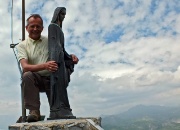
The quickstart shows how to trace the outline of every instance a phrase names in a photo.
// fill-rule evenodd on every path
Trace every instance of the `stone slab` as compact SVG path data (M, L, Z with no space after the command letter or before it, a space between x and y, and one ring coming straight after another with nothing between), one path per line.
M99 117L90 117L84 118L78 117L80 118L72 119L67 119L51 120L41 121L30 123L18 123L9 126L9 130L103 130L103 128L101 128L101 118Z

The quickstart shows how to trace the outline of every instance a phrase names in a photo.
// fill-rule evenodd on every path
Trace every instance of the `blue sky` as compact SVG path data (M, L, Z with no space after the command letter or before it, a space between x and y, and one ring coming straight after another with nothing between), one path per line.
M26 0L26 18L33 13L38 13L44 18L44 30L42 34L47 36L47 29L52 17L54 9L58 6L64 6L67 10L67 14L63 24L63 29L65 36L65 40L66 50L70 53L76 54L80 59L79 64L75 66L75 71L71 77L71 82L68 88L69 99L75 116L94 116L107 115L119 113L139 104L150 105L175 106L180 105L179 101L180 97L180 51L180 47L179 43L180 35L180 0L116 0L85 0L87 1L75 0L72 1L68 0ZM16 61L12 49L8 47L12 42L16 43L20 41L21 37L21 1L17 0L13 0L13 30L11 27L11 0L7 0L7 2L0 2L0 15L3 16L0 22L1 27L0 30L0 57L1 61L0 66L0 115L13 115L17 117L21 115L20 80L20 77ZM45 94L41 94L41 101L42 103L41 112L48 117L49 111ZM11 41L11 30L14 38ZM28 36L26 32L26 37Z

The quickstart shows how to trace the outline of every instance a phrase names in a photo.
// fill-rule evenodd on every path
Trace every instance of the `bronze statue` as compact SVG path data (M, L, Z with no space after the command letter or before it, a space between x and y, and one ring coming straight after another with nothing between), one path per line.
M71 110L68 98L67 89L68 84L70 81L70 75L74 70L74 64L78 64L78 59L74 54L70 55L65 51L64 44L64 35L62 29L62 23L65 17L66 13L66 8L64 7L57 7L54 12L54 14L51 23L48 28L48 40L49 56L49 60L53 60L54 61L58 64L58 68L57 71L51 73L50 78L50 87L51 91L50 104L50 115L49 119L63 119L76 118L72 113L72 108Z

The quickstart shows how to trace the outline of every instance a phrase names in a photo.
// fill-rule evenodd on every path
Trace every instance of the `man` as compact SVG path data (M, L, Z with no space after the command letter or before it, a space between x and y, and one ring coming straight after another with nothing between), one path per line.
M45 37L40 35L43 30L43 21L40 15L36 14L34 14L27 18L27 22L26 29L29 34L28 38L20 43L17 47L18 53L18 59L21 65L23 70L22 83L22 87L24 87L24 103L25 109L29 109L29 114L27 118L28 123L29 122L33 122L41 120L40 119L40 101L39 92L46 92L47 98L48 96L48 101L50 101L50 80L49 76L51 72L55 72L58 68L58 67L55 61L48 61L48 56L49 58L48 51L48 39ZM76 63L78 62L78 58L74 55L72 55L73 62Z

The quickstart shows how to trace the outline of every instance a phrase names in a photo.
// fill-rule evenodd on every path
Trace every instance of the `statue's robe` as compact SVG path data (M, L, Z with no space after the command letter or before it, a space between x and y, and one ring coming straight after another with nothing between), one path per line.
M70 75L73 71L74 67L74 65L72 62L72 57L65 51L64 44L64 35L61 28L58 24L54 23L51 23L48 28L48 40L49 56L49 60L55 60L58 65L58 70L52 73L51 72L50 79L51 97L50 100L50 111L59 111L61 108L70 109L71 111L68 98L67 89L66 89L70 80Z

